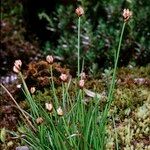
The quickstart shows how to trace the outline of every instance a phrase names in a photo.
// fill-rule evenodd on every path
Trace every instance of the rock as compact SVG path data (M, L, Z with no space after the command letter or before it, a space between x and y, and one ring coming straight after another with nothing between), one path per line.
M30 149L26 146L20 146L15 148L17 149L15 150L28 150Z

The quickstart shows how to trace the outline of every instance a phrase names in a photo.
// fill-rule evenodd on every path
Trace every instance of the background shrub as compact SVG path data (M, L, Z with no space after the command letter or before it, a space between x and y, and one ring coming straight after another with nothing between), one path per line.
M145 65L149 63L150 53L150 32L149 34L150 28L149 26L150 22L148 17L150 16L148 1L144 1L140 0L139 1L123 0L118 1L116 0L111 1L109 0L95 0L91 1L85 0L80 1L74 0L69 1L63 0L51 0L40 1L28 0L24 0L18 3L14 3L13 6L16 5L16 7L9 6L10 10L12 10L7 12L12 14L13 18L17 17L20 21L22 15L24 19L22 24L21 22L21 26L26 26L26 30L23 34L25 40L32 42L36 41L38 36L38 42L40 43L40 47L42 55L52 54L64 58L63 64L67 64L72 70L76 70L76 66L77 50L76 46L77 44L77 17L75 13L75 9L78 5L82 5L85 10L85 16L82 18L81 37L82 42L81 47L81 56L85 58L84 64L86 65L85 70L89 70L92 74L101 68L107 68L112 66L114 62L113 54L115 53L118 41L120 30L122 23L122 15L121 15L123 8L130 8L133 12L133 18L130 22L126 27L125 31L124 38L121 49L121 54L119 62L119 66L127 66L128 64L135 65ZM9 4L3 3L2 12ZM2 19L10 15L3 14ZM16 12L15 17L11 12ZM5 53L7 53L8 49L4 49ZM17 22L16 24L13 26L17 26Z

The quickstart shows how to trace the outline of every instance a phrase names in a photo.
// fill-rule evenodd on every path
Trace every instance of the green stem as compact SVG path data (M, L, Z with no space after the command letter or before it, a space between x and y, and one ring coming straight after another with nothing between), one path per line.
M111 83L108 95L107 103L105 107L105 109L102 115L102 119L101 128L100 126L102 133L102 144L101 142L102 146L104 141L105 135L105 126L107 122L106 121L108 112L110 108L110 106L112 102L113 98L113 94L115 86L116 73L118 61L119 57L120 51L122 40L123 35L126 23L125 21L122 27L120 38L118 47L117 52L115 64L113 74Z
M64 127L66 131L66 133L68 134L68 138L70 135L69 129L64 117L62 117L64 125ZM73 139L71 138L69 138L70 142L71 146L73 146Z
M62 93L63 105L64 109L66 109L66 99L65 86L63 82L62 84Z
M113 93L115 85L116 73L118 61L120 53L121 46L122 40L123 35L126 23L125 21L122 28L122 29L120 38L118 47L117 52L115 64L113 74L111 85L109 91L108 97L108 101L111 105L113 94Z
M32 113L33 113L33 116L36 117L34 118L39 117L38 108L38 107L34 101L29 91L23 76L21 72L20 71L19 75L22 81L24 89L23 90L25 95L27 99L29 104L30 104Z
M82 18L78 17L78 74L77 74L79 78L80 70L80 29L81 19Z
M55 100L55 107L57 107L59 103L58 100L58 99L56 95L55 87L53 78L53 74L52 65L50 67L51 79L51 83L53 84L51 84L54 98Z

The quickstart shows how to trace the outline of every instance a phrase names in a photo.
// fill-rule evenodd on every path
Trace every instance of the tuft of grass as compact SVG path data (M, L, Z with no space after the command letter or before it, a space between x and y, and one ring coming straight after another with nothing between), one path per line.
M34 126L35 130L26 126L25 131L26 129L25 136L21 138L25 143L29 145L31 149L35 150L62 149L66 150L71 149L88 149L101 150L105 149L106 143L105 141L106 137L106 126L108 122L108 113L114 98L114 93L116 77L117 66L120 53L121 45L123 34L125 28L126 22L123 23L123 25L120 37L118 48L114 57L116 58L111 82L110 87L108 90L108 94L104 109L100 109L100 103L103 98L96 94L92 94L94 95L88 103L86 101L86 97L84 87L82 88L79 86L80 74L80 18L79 16L78 25L78 71L77 75L79 80L75 80L74 88L75 93L74 96L70 95L68 91L69 91L71 79L68 81L62 81L61 89L62 97L58 97L53 79L53 67L51 64L49 69L50 71L50 88L52 92L50 96L52 97L51 102L53 106L53 110L50 112L43 106L34 99L35 98L30 91L29 91L23 76L21 72L19 74L23 84L23 88L22 89L26 97L27 102L30 107L30 111L32 124ZM117 135L116 137L116 144L117 142ZM60 114L58 110L62 112Z

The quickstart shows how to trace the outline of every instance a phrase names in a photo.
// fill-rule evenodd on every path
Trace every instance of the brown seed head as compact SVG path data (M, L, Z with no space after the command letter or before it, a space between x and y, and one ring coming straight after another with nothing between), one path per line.
M42 123L43 123L43 118L42 117L38 117L36 120L36 122L38 125Z
M126 22L130 19L132 15L132 11L129 11L129 9L125 9L123 10L123 14L122 14L125 22Z
M79 16L77 17L82 17L80 16L84 15L84 11L82 7L80 5L77 9L76 7L75 13Z

